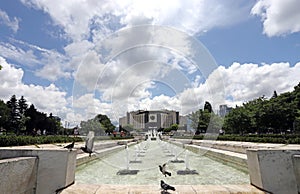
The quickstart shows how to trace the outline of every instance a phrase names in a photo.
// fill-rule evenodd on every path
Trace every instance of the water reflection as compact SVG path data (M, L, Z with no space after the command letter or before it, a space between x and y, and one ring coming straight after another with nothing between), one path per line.
M80 183L97 184L141 184L145 185L152 184L158 184L163 178L169 183L174 185L179 184L183 185L206 184L249 184L249 175L232 167L226 165L201 155L171 144L157 140L158 141L149 141L143 142L138 145L139 152L137 157L137 147L133 146L100 159L80 166L76 172L76 182ZM173 175L166 178L164 176L159 170L159 165L163 164L167 162L167 168ZM121 175L117 173L123 169L139 171L136 175ZM192 169L198 173L183 175L177 174L178 171L186 170L187 168ZM182 160L186 162L177 163L171 162L174 158L174 154L168 154L174 150L175 150L177 160ZM137 160L141 162L127 162Z

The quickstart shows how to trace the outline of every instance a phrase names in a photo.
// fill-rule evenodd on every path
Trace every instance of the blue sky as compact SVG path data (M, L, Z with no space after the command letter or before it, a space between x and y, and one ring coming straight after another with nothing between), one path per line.
M0 1L0 63L2 67L0 74L0 99L7 100L14 94L24 97L41 111L57 115L74 125L99 113L106 114L115 122L128 111L139 109L174 109L184 115L203 107L205 101L210 101L216 111L221 103L234 106L264 95L270 97L275 89L279 93L290 91L300 82L300 22L300 14L296 8L300 6L300 2L296 0L228 0L154 1L93 1L70 0L65 1L51 0L40 1L34 0Z

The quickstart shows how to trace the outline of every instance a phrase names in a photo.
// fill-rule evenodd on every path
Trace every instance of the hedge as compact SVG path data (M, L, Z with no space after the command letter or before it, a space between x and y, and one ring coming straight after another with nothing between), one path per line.
M83 141L83 139L79 137L63 136L26 136L6 135L0 135L0 147L15 146L33 145L38 144L44 144L61 143L72 142L73 140L77 142Z
M201 140L205 139L206 140L213 140L232 141L237 141L250 142L269 143L291 144L300 144L300 135L298 134L266 134L254 135L250 134L252 135L207 135L183 136L173 136L173 138L184 139L192 139Z
M81 142L85 139L80 137L64 136L49 136L51 135L45 136L26 136L6 135L0 135L0 147L15 146L33 145L38 144L46 144L61 143L72 142L73 140L77 142ZM132 136L124 137L103 136L102 136L95 136L95 140L115 140L128 139L132 139L133 137Z

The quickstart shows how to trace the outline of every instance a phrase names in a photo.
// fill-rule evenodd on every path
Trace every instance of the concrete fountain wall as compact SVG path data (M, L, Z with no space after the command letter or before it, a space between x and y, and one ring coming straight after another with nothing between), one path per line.
M288 194L296 194L300 193L300 150L276 149L251 149L247 151L248 165L250 177L251 184L261 189L271 193Z
M76 150L71 151L64 149L48 149L30 148L32 149L24 148L0 148L0 168L1 172L0 181L0 191L5 194L18 193L35 193L52 194L74 183L75 179L76 159Z
M54 193L74 183L75 178L76 158L76 151L69 151L65 149L23 148L0 148L0 188L1 194L22 193L28 194L35 193ZM299 145L292 149L283 148L279 149L276 144L276 148L269 148L251 149L247 150L247 159L251 183L256 187L271 193L295 194L300 193L300 147ZM244 143L248 148L252 145ZM229 147L227 141L226 148ZM107 148L111 152L111 148ZM222 142L217 143L221 145Z
M35 193L36 186L37 164L37 160L39 160L35 157L15 157L17 158L6 159L0 160L0 170L1 174L0 181L0 189L1 193Z

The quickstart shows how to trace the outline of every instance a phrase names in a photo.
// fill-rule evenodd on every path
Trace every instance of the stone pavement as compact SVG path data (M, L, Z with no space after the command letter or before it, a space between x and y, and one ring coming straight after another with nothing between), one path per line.
M61 194L156 194L160 193L179 194L263 194L265 193L250 185L173 185L176 189L176 191L163 192L159 185L104 185L82 184L74 184L69 187L61 192Z

